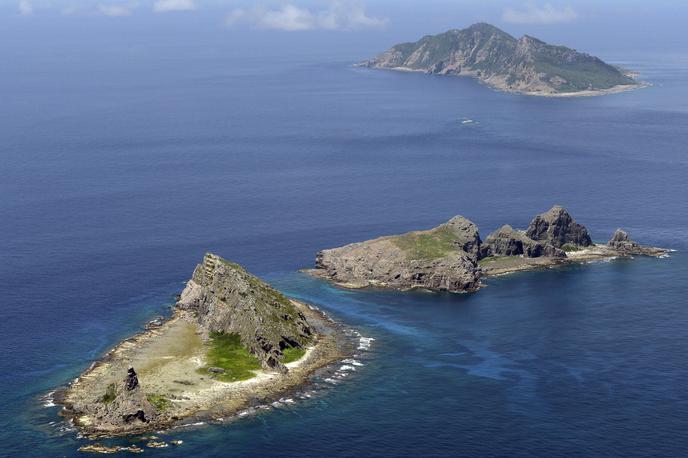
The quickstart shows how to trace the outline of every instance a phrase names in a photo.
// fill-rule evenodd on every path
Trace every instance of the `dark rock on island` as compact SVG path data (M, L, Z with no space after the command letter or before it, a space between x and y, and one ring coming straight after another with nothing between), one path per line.
M531 222L526 231L525 235L533 240L546 242L557 248L561 248L568 244L580 247L584 247L591 246L593 243L586 228L576 222L564 208L560 206L555 206L546 212L536 216Z
M456 292L473 292L483 286L482 279L489 276L573 262L580 262L639 254L659 256L668 251L662 249L643 247L631 241L623 231L618 231L607 246L594 244L586 227L580 224L561 206L555 206L546 212L535 216L526 230L517 230L508 225L502 226L482 241L477 226L463 216L457 216L445 223L432 229L384 237L321 251L316 256L315 268L307 271L315 276L327 279L343 287L354 288L373 286L402 290L417 289Z
M442 75L469 76L497 89L531 95L594 95L640 87L639 83L628 73L593 56L562 46L551 45L527 35L518 39L490 24L479 23L462 30L455 29L433 36L426 36L417 41L399 44L374 58L358 65L371 68L416 71Z
M510 225L505 225L500 228L488 236L481 248L481 258L500 256L524 256L530 258L535 258L543 256L554 257L566 257L566 253L562 250L556 247L547 241L543 243L532 239L523 231L514 230Z

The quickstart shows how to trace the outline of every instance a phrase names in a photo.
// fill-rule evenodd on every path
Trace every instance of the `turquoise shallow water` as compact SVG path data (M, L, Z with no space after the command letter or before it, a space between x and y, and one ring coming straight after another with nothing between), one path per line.
M688 393L685 388L688 327L687 188L685 58L637 55L624 64L640 70L655 86L631 93L598 98L555 100L499 94L469 80L353 69L348 59L315 53L307 59L284 59L277 70L249 57L240 62L217 59L218 49L200 55L183 48L150 54L88 56L89 75L73 74L82 63L76 54L64 62L28 54L12 61L16 72L0 73L4 91L0 117L4 142L0 175L2 319L0 323L0 436L4 453L13 456L70 456L82 442L59 421L56 408L42 406L41 395L75 377L114 343L139 329L148 318L165 312L205 251L213 251L241 263L295 297L312 302L374 341L356 357L361 364L336 384L315 379L312 396L230 423L167 435L186 441L181 448L145 452L152 455L338 455L624 456L681 455L688 444ZM489 280L489 287L472 295L340 290L296 272L311 265L318 249L385 234L433 226L460 212L478 223L484 236L505 222L520 227L555 203L564 205L602 242L620 225L639 241L678 250L666 259L637 258L518 274Z

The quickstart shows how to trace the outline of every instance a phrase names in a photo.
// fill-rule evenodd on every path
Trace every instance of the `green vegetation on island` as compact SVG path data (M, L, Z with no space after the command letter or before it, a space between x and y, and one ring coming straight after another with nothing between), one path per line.
M307 350L300 348L290 347L283 350L284 355L283 362L285 364L300 360L305 354Z
M110 403L115 399L116 395L116 383L112 383L107 386L106 391L102 398L102 402L106 404Z
M158 412L163 412L167 410L172 404L170 400L164 396L157 394L147 394L147 400L155 407Z
M458 239L455 233L448 228L442 226L431 231L423 232L412 232L398 236L393 238L394 243L401 249L405 251L408 259L429 260L439 259L456 250L456 244Z
M578 246L570 243L565 243L567 244L562 245L561 249L566 252L574 252L582 250L580 249L582 248Z
M250 354L248 350L241 344L241 339L239 335L235 333L223 333L213 332L210 336L210 347L206 355L208 366L200 369L198 371L211 375L215 379L226 382L231 382L250 379L257 374L254 372L261 369L261 364L258 358ZM211 372L220 368L223 371Z

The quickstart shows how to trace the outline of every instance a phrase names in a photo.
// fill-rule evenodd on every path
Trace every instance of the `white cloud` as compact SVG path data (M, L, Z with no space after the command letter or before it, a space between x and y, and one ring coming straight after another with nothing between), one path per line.
M521 24L549 24L565 22L569 22L577 19L578 15L570 6L566 6L558 8L548 3L541 6L537 5L534 1L529 1L524 8L519 10L511 8L506 8L502 14L502 20L512 23Z
M98 6L98 11L102 14L107 16L116 17L127 16L131 14L131 7L127 5L117 4L102 4Z
M23 16L27 16L33 14L33 7L32 3L28 0L20 0L18 6L19 13Z
M194 0L159 0L154 3L153 10L156 12L185 11L197 9Z
M226 23L230 26L245 23L258 28L291 31L313 30L317 29L332 30L350 30L383 26L387 20L368 16L361 4L355 1L341 0L334 0L325 8L318 11L299 7L292 4L286 4L276 9L267 9L263 7L257 7L251 10L235 9L227 16Z

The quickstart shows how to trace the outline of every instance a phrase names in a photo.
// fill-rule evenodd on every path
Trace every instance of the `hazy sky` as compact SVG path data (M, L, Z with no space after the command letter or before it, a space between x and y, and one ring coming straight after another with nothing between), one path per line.
M490 22L517 36L527 33L553 43L565 44L589 52L637 48L667 52L680 52L688 48L688 1L682 0L410 0L52 0L0 0L0 52L10 52L15 47L37 46L44 42L49 47L53 41L70 40L75 46L107 40L164 42L165 37L173 37L176 43L181 36L189 43L211 39L254 40L273 40L277 43L294 42L303 47L342 43L355 47L364 42L379 51L397 42L414 40L425 34L433 34L452 28L461 28L479 21Z

